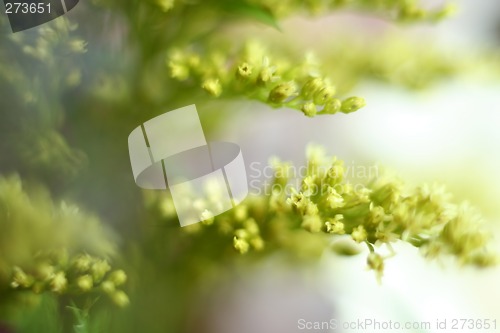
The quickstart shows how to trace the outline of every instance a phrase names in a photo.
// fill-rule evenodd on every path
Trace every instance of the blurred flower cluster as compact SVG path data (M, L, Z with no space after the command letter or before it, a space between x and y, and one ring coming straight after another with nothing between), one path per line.
M128 303L127 295L117 288L126 282L126 274L120 270L112 271L107 259L116 255L116 248L113 241L113 233L99 222L97 218L83 212L76 206L65 203L55 204L43 187L34 186L29 190L25 190L18 176L8 178L0 178L0 248L0 295L6 296L0 298L0 305L7 306L22 292L29 292L31 296L47 291L57 294L76 294L106 293L118 305L123 306Z

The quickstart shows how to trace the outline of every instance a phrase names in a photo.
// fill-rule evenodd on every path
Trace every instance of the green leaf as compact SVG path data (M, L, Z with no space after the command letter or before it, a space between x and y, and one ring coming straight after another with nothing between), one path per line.
M223 10L227 11L227 12L258 21L274 28L281 31L278 21L271 12L260 6L251 4L244 2L233 1L223 1L219 3Z

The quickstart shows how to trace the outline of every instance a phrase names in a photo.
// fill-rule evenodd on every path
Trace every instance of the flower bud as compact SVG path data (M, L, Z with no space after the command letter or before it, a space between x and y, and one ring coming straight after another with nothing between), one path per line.
M291 81L284 83L280 84L271 90L270 94L269 95L268 100L273 103L282 103L288 98L296 94L296 87L295 82Z
M332 99L335 94L335 88L334 88L330 86L326 86L317 91L314 95L314 103L315 103L319 105L323 105L325 104Z
M117 270L115 271L114 271L109 275L108 280L109 281L113 282L114 285L117 286L123 285L127 281L127 277L126 273L122 270Z
M18 267L14 267L14 275L11 283L11 287L14 288L22 287L23 288L28 288L33 284L34 280L31 276L25 273L22 269Z
M82 276L77 279L76 284L81 291L84 292L90 291L93 287L93 281L91 276L87 274Z
M343 218L342 214L337 214L333 220L325 222L326 227L326 231L329 233L336 234L340 235L345 234L345 230L344 223L340 222Z
M275 74L276 68L274 67L269 67L265 66L267 67L262 68L257 78L257 84L261 86L263 86L272 81L274 77L274 72Z
M67 286L68 281L67 280L64 272L60 271L54 275L49 285L50 285L50 289L54 292L59 293L63 293L65 290Z
M338 112L341 109L342 103L339 99L335 98L331 98L328 102L327 101L323 109L323 112L329 114L334 114Z
M107 261L105 260L97 260L92 266L91 270L92 276L95 282L99 282L106 274L111 268Z
M354 228L351 234L352 238L357 242L360 243L366 240L368 235L363 225L359 225L359 226Z
M112 300L117 306L122 307L126 307L128 304L129 306L130 301L128 297L125 292L121 291L122 290L118 290L113 293L110 296Z
M364 98L358 97L350 97L342 102L341 108L341 112L346 113L350 113L354 112L358 110L366 105L366 102Z
M242 239L239 238L235 236L233 239L233 245L236 250L242 254L244 254L248 252L249 248L249 244L246 240Z
M206 79L202 84L202 88L211 95L215 97L216 97L220 96L222 92L222 88L220 84L218 79Z
M163 12L166 12L170 10L174 5L174 0L156 0L156 3L160 8Z
M182 81L183 80L187 79L189 75L189 68L183 64L180 64L172 61L168 61L168 66L170 70L170 75L171 77Z
M251 246L256 250L259 251L263 250L265 246L263 239L260 237L254 237L256 238L252 238L250 241Z
M313 117L316 115L317 111L316 105L313 103L309 103L311 102L304 104L301 109L302 112L308 117Z
M113 282L109 281L104 281L101 285L101 289L106 293L110 295L116 290L115 288L115 284Z
M73 266L77 271L82 273L86 272L90 269L92 262L92 258L89 254L85 254L83 255L79 255L73 262Z
M306 99L313 99L314 95L318 92L323 88L324 88L324 83L322 79L320 78L311 78L304 84L301 90L301 95Z

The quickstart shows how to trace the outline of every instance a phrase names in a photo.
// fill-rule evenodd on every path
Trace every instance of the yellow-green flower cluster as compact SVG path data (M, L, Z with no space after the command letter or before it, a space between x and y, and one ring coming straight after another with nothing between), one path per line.
M341 101L337 95L337 88L329 79L319 74L321 67L318 62L312 55L308 55L300 61L296 61L293 57L281 56L271 56L263 46L255 42L248 42L238 51L231 54L225 54L219 51L207 50L202 57L199 52L175 50L170 53L167 63L172 77L189 85L197 85L212 96L229 98L244 97L264 102L274 107L289 107L301 110L307 117L312 117L318 114L350 113L362 108L366 104L363 98L353 96Z
M375 41L358 39L354 35L330 44L328 50L320 57L330 60L323 65L323 72L334 73L340 87L346 89L353 87L363 78L376 79L385 82L413 89L427 88L439 80L476 70L478 60L470 54L464 53L459 57L449 54L430 43L424 43L395 36L386 37ZM345 93L345 89L340 92Z
M325 155L323 150L317 147L309 147L307 171L299 187L289 186L290 164L273 159L271 164L275 171L274 183L265 191L266 195L252 196L231 211L215 217L210 216L210 223L196 224L183 228L194 236L200 234L200 243L205 230L215 231L227 239L227 247L231 244L237 252L245 254L255 251L289 250L302 256L306 253L319 256L328 246L330 237L350 237L353 243L366 244L370 252L367 261L369 267L376 271L378 278L382 276L385 257L375 250L384 244L392 252L391 244L397 241L404 241L421 248L428 257L447 254L455 256L461 263L485 266L496 263L496 256L488 252L487 247L489 236L481 230L480 219L467 204L456 205L443 187L435 185L423 185L410 190L395 177L384 174L375 176L370 181L356 184L345 178L346 171L342 161Z
M2 50L0 57L17 56L17 59L10 66L0 69L0 75L15 85L24 84L24 88L32 93L32 98L44 96L36 96L36 89L48 88L43 86L46 82L39 83L35 79L41 76L52 74L49 78L56 89L69 86L75 86L80 83L81 75L79 67L74 65L78 55L87 52L87 42L75 34L77 26L64 17L61 17L53 21L40 27L37 34L13 34L3 41L5 47L9 47L9 50ZM38 66L38 63L42 63L45 67L43 69ZM29 73L26 78L21 78L25 72ZM31 100L33 105L38 100ZM29 66L29 70L22 67ZM22 79L27 82L18 82Z
M216 97L233 98L246 98L260 101L274 107L288 107L300 110L307 116L311 117L319 114L350 113L356 111L365 106L365 100L360 97L339 98L349 94L358 83L364 79L375 79L413 89L423 89L439 81L462 72L469 72L478 67L471 65L477 61L467 55L460 58L448 56L431 45L414 44L396 37L392 37L374 42L359 40L353 37L332 42L326 52L318 54L318 58L329 60L322 63L312 54L307 54L301 59L294 56L294 52L290 51L285 55L278 51L270 52L261 44L250 41L239 50L233 52L225 44L218 47L211 45L202 51L193 51L195 47L183 50L177 49L171 52L167 60L170 76L182 82L184 87L203 90L209 95ZM335 82L331 81L330 76L335 78Z
M50 291L57 293L95 291L100 288L118 303L126 304L122 291L113 288L124 283L125 275L120 271L112 272L106 258L113 256L116 251L113 234L94 217L84 213L77 207L66 203L56 204L52 201L48 193L41 187L32 185L25 189L19 178L15 176L8 178L0 178L0 302L9 300L1 296L12 288L37 292ZM92 253L90 255L80 253Z
M312 0L305 1L297 0L250 0L250 2L264 8L277 17L282 17L299 12L307 12L313 14L323 14L328 12L345 8L372 12L381 14L393 20L408 21L440 20L454 13L454 6L450 4L440 6L436 8L426 9L419 0L407 0L403 1L385 0L379 0L375 1L371 0Z
M0 141L11 142L9 150L0 156L0 164L21 172L25 172L51 180L55 178L60 181L73 177L80 171L86 160L82 152L71 148L62 134L58 131L64 118L63 93L81 84L82 71L80 62L81 55L86 52L86 42L75 34L76 26L63 17L55 20L41 26L35 31L12 34L0 39L0 61L9 65L0 67L0 98L9 103L5 110L5 115L0 126ZM2 21L4 27L5 31L7 23ZM17 111L12 113L8 109Z
M154 0L153 2L164 12L166 12L170 10L174 7L175 3L175 0Z
M129 302L128 297L119 287L123 286L128 278L123 270L116 270L112 271L110 265L107 260L94 257L87 254L81 254L70 258L66 251L62 250L50 255L42 254L37 255L34 262L31 267L24 267L14 266L12 276L10 283L10 288L20 291L30 291L36 294L40 294L46 292L51 292L60 295L79 295L106 294L117 305L121 307L128 305Z

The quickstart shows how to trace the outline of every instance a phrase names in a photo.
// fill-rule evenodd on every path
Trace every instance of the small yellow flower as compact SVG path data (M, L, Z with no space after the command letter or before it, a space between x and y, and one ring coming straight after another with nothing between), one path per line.
M269 94L268 101L274 103L282 103L288 98L295 95L297 90L296 85L293 81L289 81L291 82L282 83L273 88Z
M301 90L301 95L306 99L313 99L313 96L322 89L324 88L324 83L322 79L320 78L311 78L304 84Z
M356 111L360 109L366 105L366 102L364 98L358 97L350 97L342 102L341 108L341 112L346 113L351 113Z
M249 78L252 74L252 66L246 62L237 67L237 74L239 78L245 79Z
M236 221L242 221L246 219L248 215L247 206L243 204L241 204L234 208L234 217Z
M22 269L18 267L14 267L14 275L11 283L11 287L13 288L17 288L21 287L24 288L28 288L33 284L34 280L31 276L25 273Z
M271 67L265 66L267 67L262 68L259 73L257 79L257 84L261 86L265 86L268 82L271 82L279 78L275 76L276 68L275 66Z
M91 273L93 278L95 282L99 282L106 274L108 272L112 269L111 268L109 264L106 260L98 259L98 260L94 262L91 268Z
M337 214L332 220L328 221L325 223L326 227L328 233L331 233L340 235L345 234L345 230L344 223L341 222L342 218L343 220L343 215L339 214Z
M249 243L244 239L239 238L235 236L233 239L233 245L236 250L242 254L244 254L248 252L249 248Z
M78 287L82 292L86 292L91 290L93 287L93 280L91 276L87 274L82 276L77 279L76 283Z
M367 233L363 225L359 225L359 226L354 228L351 234L352 238L357 242L360 243L366 240L367 240Z
M251 246L256 250L259 251L263 250L265 246L265 244L262 238L260 237L255 237L256 238L252 238L250 241Z
M172 8L173 8L174 4L174 0L156 0L156 3L160 8L163 12L167 12L168 11Z
M308 102L302 106L301 111L308 117L314 117L317 113L317 108L315 104L311 102Z
M257 223L254 218L250 218L246 220L245 219L244 225L245 229L248 233L250 235L254 236L259 234L259 227Z
M117 306L121 307L125 307L129 305L130 301L126 293L120 290L116 290L115 292L110 295L110 296L112 300Z
M333 98L328 101L328 103L327 101L322 111L327 114L334 114L338 112L341 109L342 103L339 99L335 98Z
M189 68L183 64L180 64L173 61L169 61L168 64L169 70L170 68L170 73L171 77L182 81L183 80L187 79L189 75Z
M127 277L126 273L122 270L114 270L109 276L107 280L113 282L114 285L116 286L120 286L126 283L127 279Z
M332 99L336 92L335 90L336 89L331 86L326 86L317 91L314 95L314 103L318 104L319 105L324 105Z
M235 231L235 236L240 239L247 239L249 236L249 234L247 230L243 229L239 229Z
M60 271L55 274L52 278L51 282L50 283L50 288L53 292L58 293L62 293L66 290L68 282L66 276L64 272Z
M116 290L115 285L113 282L109 281L104 281L101 285L101 289L106 293L109 295L110 295Z
M79 272L83 273L89 271L91 267L92 263L92 258L91 256L87 254L82 254L84 255L80 255L73 260L73 267Z
M331 209L334 209L342 207L345 205L344 199L333 187L329 187L327 191L328 194L326 198L326 201L329 205Z
M206 79L202 84L202 88L211 95L215 97L217 97L221 95L222 91L222 87L218 79Z
M385 212L383 207L379 206L375 206L372 204L374 203L370 204L370 211L369 218L370 222L374 225L378 225L380 223L388 220L388 216L386 216Z

